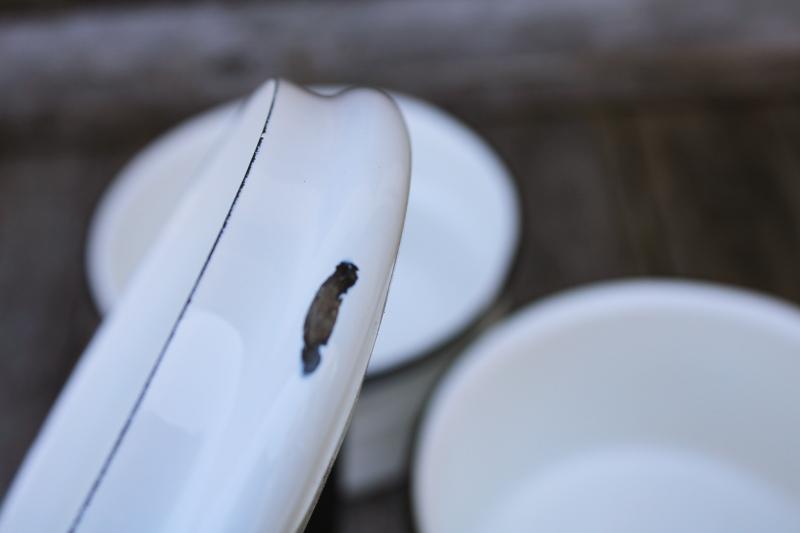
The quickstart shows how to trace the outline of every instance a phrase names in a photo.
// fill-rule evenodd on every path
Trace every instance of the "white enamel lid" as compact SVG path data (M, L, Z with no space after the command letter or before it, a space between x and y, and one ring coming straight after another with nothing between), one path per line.
M162 234L86 350L18 474L0 512L0 533L76 532L294 532L302 525L339 445L367 365L380 322L403 225L409 185L409 144L402 117L389 96L374 90L349 90L331 98L315 95L285 82L269 81L240 106L216 148L202 165L191 192L183 198Z
M406 223L385 314L368 371L368 376L390 371L439 346L460 333L483 313L499 295L513 260L520 234L520 213L518 197L511 175L489 145L462 123L436 107L407 95L392 92L408 126L412 152L412 177ZM132 160L113 181L101 201L92 222L87 248L88 283L100 310L106 312L118 298L137 265L169 217L174 203L193 186L195 170L234 117L237 103L217 107L183 123L151 143ZM314 87L317 92L329 94L341 91L341 87Z

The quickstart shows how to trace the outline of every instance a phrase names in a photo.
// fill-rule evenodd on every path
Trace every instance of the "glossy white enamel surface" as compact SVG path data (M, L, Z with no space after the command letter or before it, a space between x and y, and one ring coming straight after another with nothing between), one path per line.
M400 113L388 96L372 90L352 90L331 98L316 96L285 82L268 83L256 92L233 119L218 150L204 163L190 194L181 202L167 228L86 351L18 475L0 515L2 533L76 532L294 532L302 523L339 444L375 340L402 229L410 169L407 134ZM305 315L318 289L342 260L358 266L358 280L345 296L318 370L304 377L300 360Z
M726 533L767 531L785 533L800 531L800 393L800 311L764 297L732 289L690 282L635 281L604 284L572 291L526 309L500 325L471 347L438 387L420 431L413 473L413 505L421 533L557 531L567 533L591 531Z
M412 178L406 224L385 315L369 369L372 374L390 370L434 348L459 333L487 309L500 292L513 259L519 236L520 216L517 195L509 173L490 147L464 125L435 107L405 95L393 93L408 126L412 150ZM153 142L121 172L102 200L92 224L87 257L90 286L101 310L108 310L116 300L170 213L172 204L192 186L194 173L235 112L235 104L224 105L185 123ZM342 89L322 86L316 90L330 94Z

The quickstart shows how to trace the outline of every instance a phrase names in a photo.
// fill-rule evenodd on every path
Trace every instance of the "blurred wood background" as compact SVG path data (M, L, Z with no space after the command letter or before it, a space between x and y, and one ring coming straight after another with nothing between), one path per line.
M183 118L216 103L246 94L266 77L281 76L299 82L343 82L391 87L431 100L466 121L493 144L517 178L525 211L523 246L508 290L517 307L557 290L600 279L639 275L687 276L754 288L800 303L800 3L793 0L557 0L497 2L492 0L221 3L143 3L38 0L0 3L0 421L0 492L4 491L48 409L99 321L84 280L84 239L94 204L117 169L151 138ZM341 531L410 531L404 487L346 506Z

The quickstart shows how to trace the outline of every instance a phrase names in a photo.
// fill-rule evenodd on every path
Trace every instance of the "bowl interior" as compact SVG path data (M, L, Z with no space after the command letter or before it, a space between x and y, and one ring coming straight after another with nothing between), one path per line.
M684 531L749 531L747 524L771 523L774 531L797 531L800 524L800 406L800 314L770 300L735 291L694 284L638 282L577 291L521 313L476 345L439 388L421 432L415 471L414 503L422 532L615 530Z

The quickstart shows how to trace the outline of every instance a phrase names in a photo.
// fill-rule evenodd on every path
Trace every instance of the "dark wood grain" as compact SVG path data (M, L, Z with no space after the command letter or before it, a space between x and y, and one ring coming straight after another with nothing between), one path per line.
M418 94L461 110L478 106L484 114L515 116L528 105L560 106L578 101L686 98L794 93L800 83L800 4L791 0L579 0L508 2L451 0L432 2L413 0L409 2L342 2L148 6L9 16L0 22L0 94L5 95L0 118L6 129L5 148L54 139L82 147L112 146L133 138L145 138L175 120L212 103L246 93L266 77L279 75L301 82L346 82L383 85Z
M626 237L618 199L615 195L613 175L605 160L601 144L588 115L581 113L576 116L550 116L534 113L511 124L485 128L484 132L507 162L518 183L523 209L523 245L511 280L510 295L515 307L560 289L601 279L639 273L635 258L636 250Z
M131 6L7 14L0 21L0 214L0 492L6 486L52 402L99 321L84 282L83 255L86 230L97 197L122 164L152 136L201 108L247 93L266 77L281 75L303 82L339 81L388 86L435 101L467 122L491 142L517 178L524 213L523 244L508 290L516 308L559 290L600 279L645 275L696 277L750 287L800 303L800 3L792 1L572 0L538 2L495 2L491 0L412 2L295 3ZM345 532L410 531L404 487L351 504L343 515Z
M48 154L40 158L0 158L0 484L5 487L61 387L96 326L98 318L87 292L83 265L83 244L89 219L95 200L110 174L119 166L121 159L112 157L86 159L82 157Z
M652 188L665 229L676 274L715 280L777 293L795 300L800 300L800 250L797 246L800 236L796 222L797 198L788 188L793 181L784 179L771 156L773 147L768 139L773 133L764 127L761 115L770 113L770 106L710 106L704 110L692 109L667 115L648 115L641 118L641 138L651 175L655 175Z

